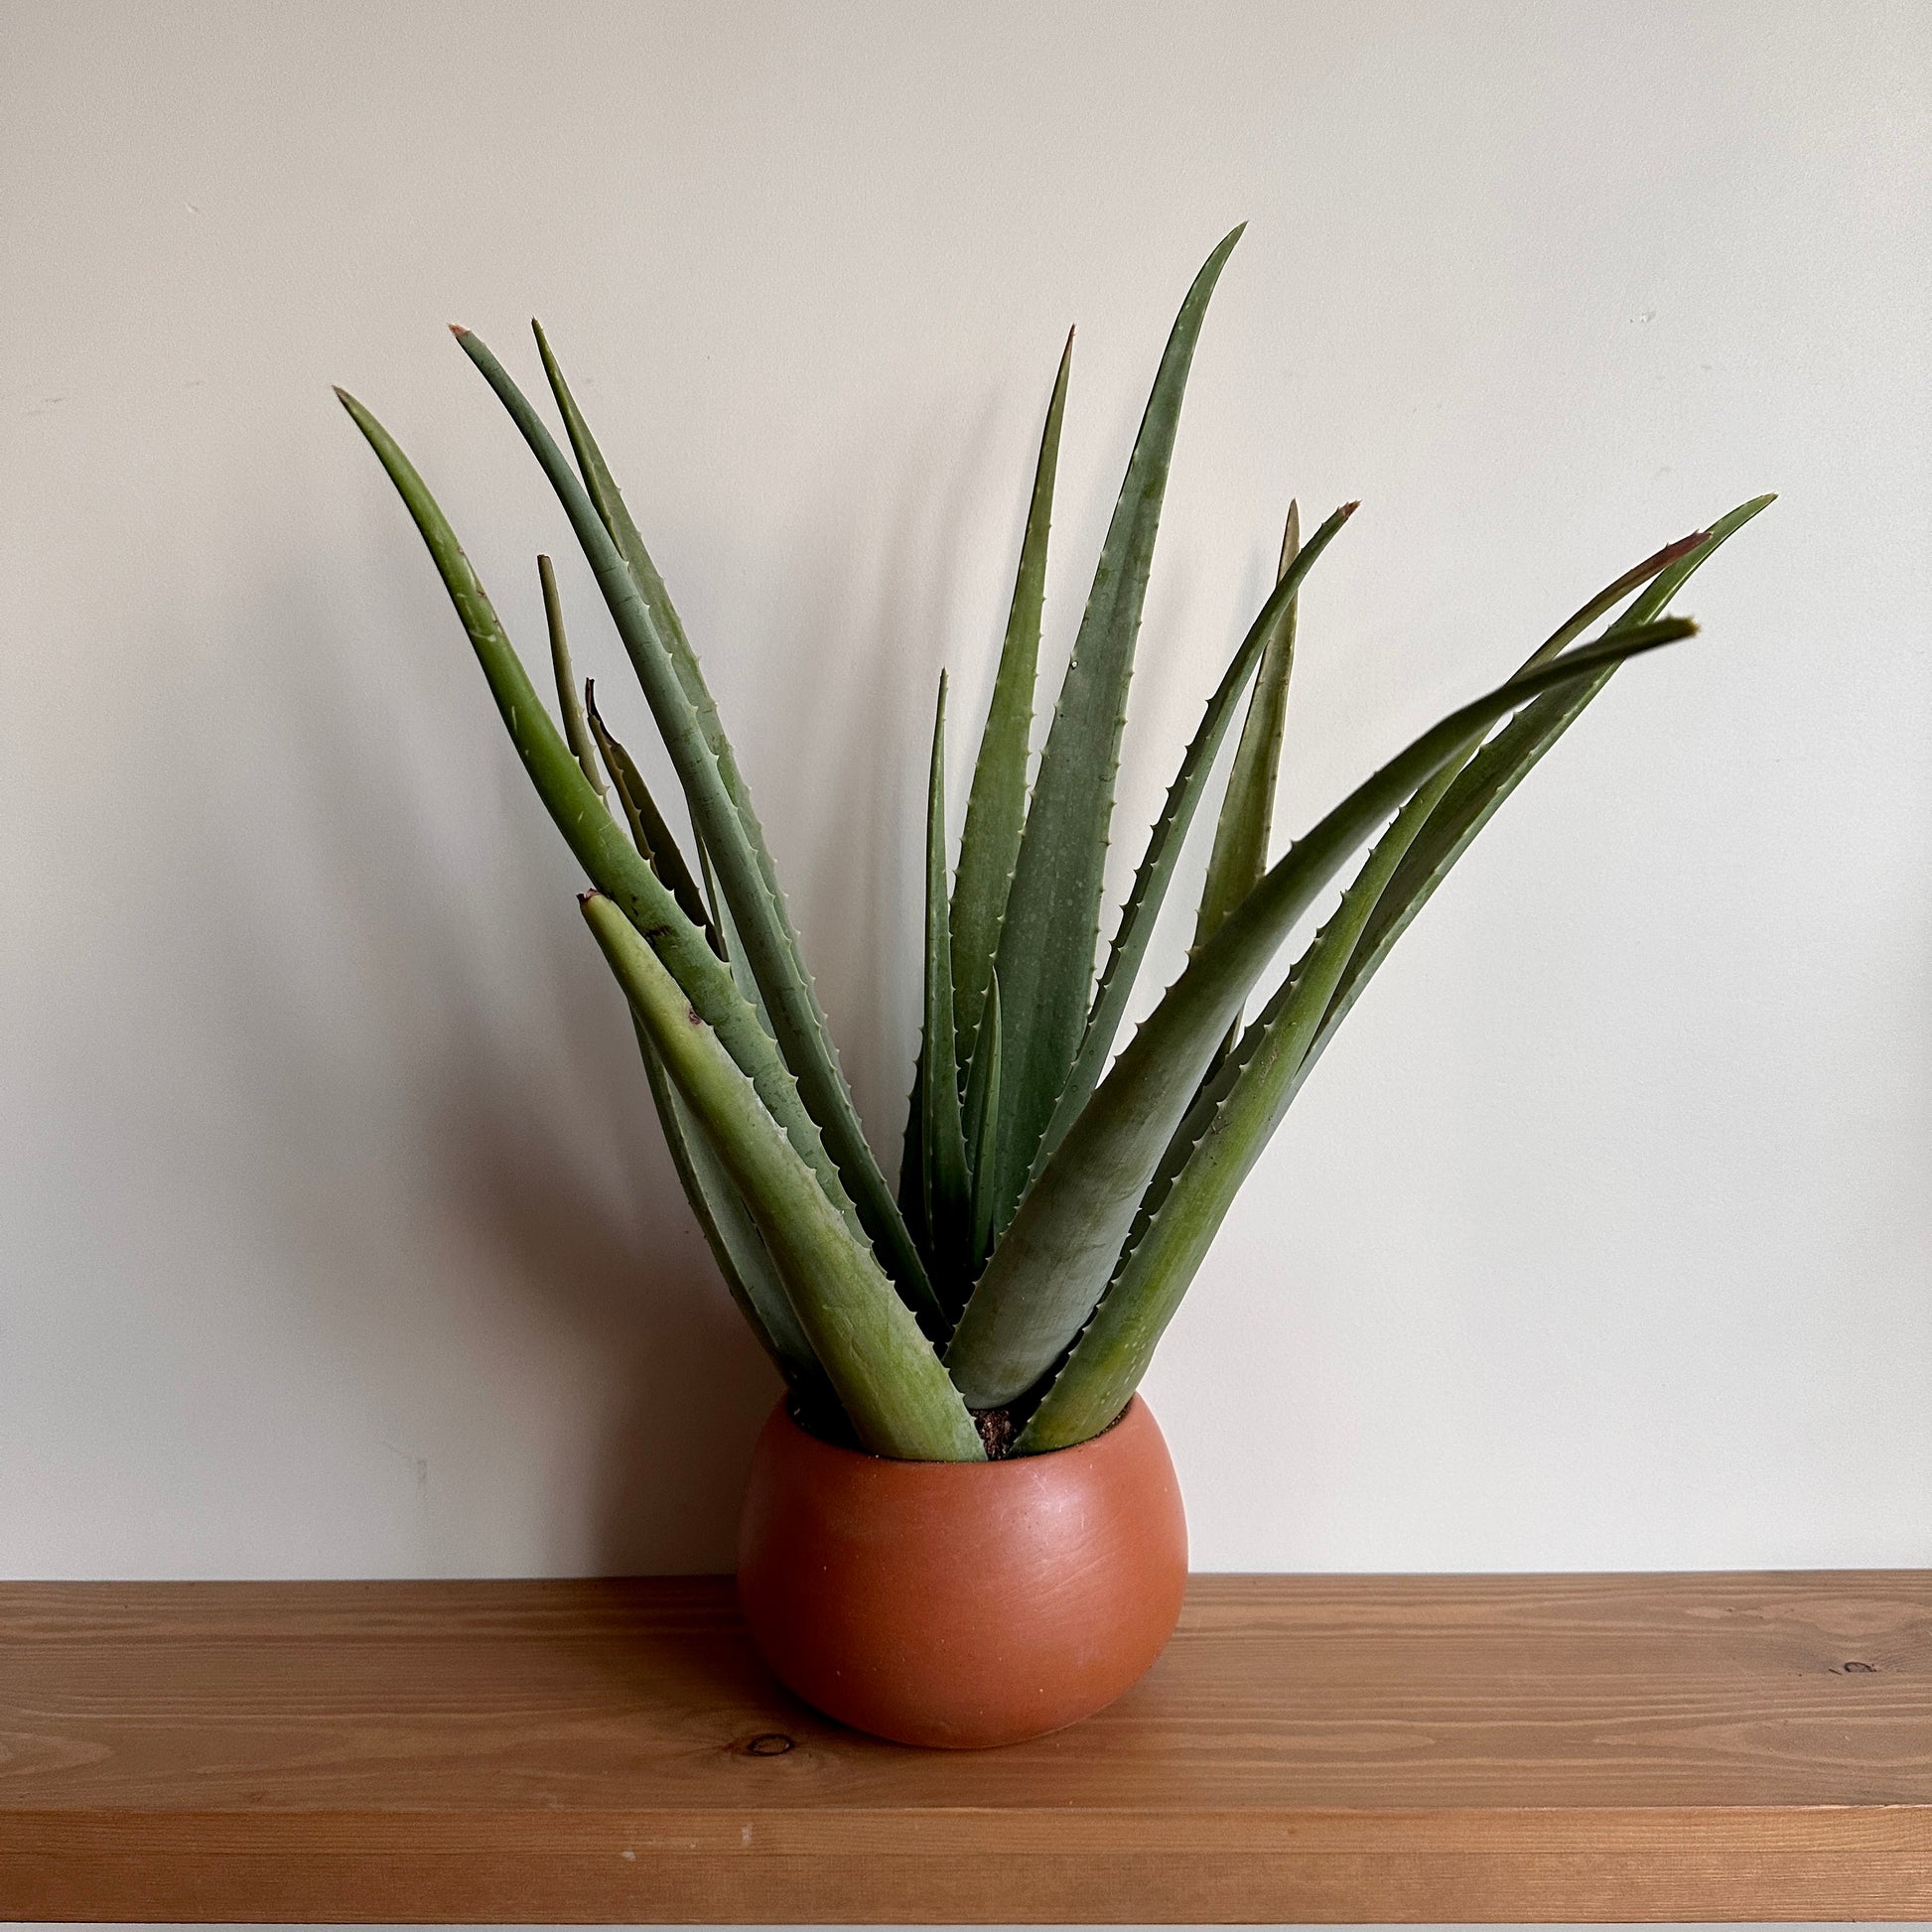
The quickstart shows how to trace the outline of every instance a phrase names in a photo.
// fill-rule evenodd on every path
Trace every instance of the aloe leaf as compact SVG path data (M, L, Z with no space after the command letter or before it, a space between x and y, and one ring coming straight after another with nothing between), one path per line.
M1406 805L1330 920L1178 1130L1144 1200L1118 1274L1016 1445L1016 1452L1036 1452L1078 1441L1106 1426L1129 1399L1247 1174L1364 985L1470 841L1608 679L1607 668L1581 684L1544 693L1466 762L1447 766ZM1532 655L1523 670L1540 667L1631 594L1651 585L1615 627L1626 633L1652 621L1700 564L1773 498L1760 496L1704 531L1669 545L1597 594Z
M1197 914L1193 946L1203 944L1260 879L1266 869L1285 729L1287 696L1294 660L1299 601L1291 599L1285 606L1264 652L1226 787ZM1298 504L1290 503L1278 569L1278 584L1286 577L1301 546Z
M550 556L539 554L537 564L549 641L553 673L566 740L587 779L601 798L607 797L607 787L599 765L598 753L587 724L572 665L553 565Z
M959 1062L969 1065L1027 814L1027 771L1035 687L1049 525L1073 341L1069 331L1047 407L1002 651L970 788L952 903L951 930Z
M853 1233L714 1032L698 1020L683 990L617 904L598 893L583 897L584 915L645 1032L746 1204L785 1287L794 1313L864 1447L878 1453L911 1459L979 1460L984 1452L976 1427L931 1346L862 1236Z
M925 853L924 1023L920 1066L924 1217L933 1275L943 1301L963 1300L965 1250L969 1236L971 1213L960 1086L954 1055L955 1030L946 868L944 734L947 685L941 672L930 760Z
M1282 858L1193 959L1141 1027L1030 1188L965 1309L947 1352L947 1366L972 1408L1008 1405L1035 1387L1085 1323L1113 1271L1136 1208L1223 1035L1281 942L1349 854L1437 771L1477 745L1493 723L1551 688L1596 675L1605 665L1693 633L1687 621L1670 620L1577 650L1466 705L1424 734L1335 807Z
M923 1251L929 1252L930 1237L924 1213L923 1093L924 1065L922 1041L914 1063L912 1086L907 1100L906 1121L902 1137L897 1198L910 1235Z
M720 757L685 686L683 671L633 569L607 527L589 491L522 391L475 332L458 330L457 340L495 392L547 476L588 560L641 685L740 932L782 1051L872 1239L879 1245L909 1304L935 1325L944 1319L919 1256L865 1134L768 865L754 837L755 824L725 782Z
M971 1279L976 1279L993 1246L993 1194L988 1178L995 1165L993 1137L997 1130L1003 1047L1000 992L997 973L991 977L968 1079L965 1119L968 1159L972 1176Z
M693 1007L718 1035L841 1212L854 1213L839 1173L772 1038L741 996L702 928L687 915L652 866L615 821L553 724L444 513L403 452L377 420L354 398L338 389L345 407L370 444L416 523L468 635L519 757L551 817L594 885L620 905L640 931L650 934Z
M769 897L782 942L790 956L792 971L808 984L797 934L791 924L775 869L745 781L686 630L602 452L581 411L539 323L531 325L549 386L563 420L583 483L608 533L621 554L647 609L716 765L723 789L732 802ZM827 1051L835 1053L828 1031L824 1032Z
M633 1011L632 1019L650 1089L680 1182L731 1296L789 1388L803 1401L814 1406L836 1401L785 1293L755 1221L705 1132L669 1076L648 1032Z
M1541 665L1569 646L1590 626L1644 587L1662 582L1677 564L1697 555L1711 541L1712 532L1700 530L1667 544L1610 583L1579 609L1526 659L1521 669L1526 671ZM1672 574L1660 597L1647 596L1619 621L1627 627L1659 616L1686 574Z
M1123 908L1085 1035L1035 1159L1035 1171L1056 1146L1095 1089L1121 1024L1185 840L1244 690L1278 634L1285 613L1292 612L1305 576L1358 505L1350 502L1335 510L1293 558L1258 615L1208 705L1151 831L1143 859Z
M1287 983L1258 1020L1239 1070L1204 1110L1184 1165L1104 1294L1057 1375L1019 1435L1015 1452L1037 1452L1085 1440L1109 1426L1132 1395L1235 1194L1288 1105L1287 1080L1303 1056L1380 894L1450 780L1453 764L1437 773L1406 802Z
M635 843L673 894L689 920L706 929L711 923L707 907L674 837L663 818L634 760L607 726L596 706L594 681L587 681L584 700L591 734L620 798Z
M1184 299L1162 358L1103 549L1038 768L997 945L997 964L1006 1001L1004 1070L995 1179L997 1224L1020 1193L1087 1030L1110 818L1127 691L1182 395L1208 299L1241 230L1236 227L1209 256Z
M719 892L707 854L700 842L698 850L700 867L704 880L706 902L711 912L712 928L741 994L756 1012L768 1035L773 1032L728 905Z
M1533 735L1552 707L1582 706L1567 686L1534 701L1489 748L1453 759L1405 806L1387 838L1403 833L1399 848L1380 841L1375 852L1404 851L1394 894L1387 889L1367 910L1366 931L1350 949L1338 991L1307 1055L1308 1065L1295 1075L1296 1090L1352 1002L1351 989L1374 968L1407 924L1406 917L1383 937L1383 923L1401 895L1400 885L1440 840L1452 846L1441 866L1444 873L1481 826L1474 824L1460 838L1451 827L1460 803L1488 774L1509 767L1514 748ZM1230 1063L1211 1061L1197 1097L1163 1156L1139 1207L1125 1247L1130 1255L1143 1237L1148 1220L1217 1115L1217 1108L1244 1064L1262 1042L1280 1010L1274 1003L1244 1035L1229 1036ZM1518 676L1543 665L1630 595L1706 541L1702 531L1667 546L1613 582L1577 612L1519 667ZM1302 961L1277 997L1277 1004L1307 979ZM1529 768L1527 763L1505 780L1512 787ZM1430 819L1426 830L1419 830L1418 811ZM1647 605L1641 615L1651 618L1661 606ZM1600 678L1587 686L1588 693L1600 688Z
M1306 1076L1364 983L1488 817L1602 686L1607 670L1578 691L1563 687L1538 699L1475 755L1450 763L1405 810L1430 802L1429 822L1413 842L1368 918L1296 1083ZM1684 560L1708 553L1712 533L1700 531L1667 545L1605 587L1563 623L1520 665L1518 676L1545 664L1608 612ZM1211 1095L1206 1110L1190 1110L1142 1203L1142 1222L1157 1204L1211 1116ZM1689 572L1677 571L1660 591L1632 607L1618 622L1623 629L1655 618ZM1727 534L1772 499L1762 497L1719 526ZM1259 1044L1263 1029L1259 1021L1243 1038L1236 1060L1244 1059ZM1219 1079L1219 1091L1225 1093L1229 1079ZM1138 1221L1129 1248L1140 1238Z

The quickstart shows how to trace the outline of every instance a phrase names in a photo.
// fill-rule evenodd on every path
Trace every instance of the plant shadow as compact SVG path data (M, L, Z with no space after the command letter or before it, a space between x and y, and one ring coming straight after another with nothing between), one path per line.
M199 957L182 998L205 1012L248 1148L235 1182L268 1218L305 1315L407 1445L470 1460L388 1564L447 1575L499 1569L613 1576L729 1570L750 1449L779 1384L727 1295L679 1190L617 993L570 904L579 880L501 735L412 532L376 520L352 578L327 559L299 558L244 600L202 713L254 740L227 768L184 764L178 808L199 828L186 888L227 907L251 941ZM904 787L924 749L877 726L882 713L926 707L953 612L945 535L986 476L992 401L958 466L909 480L882 545L831 545L820 515L801 523L787 644L759 699L817 751L810 790L788 799L767 717L743 732L777 774L780 870L804 885L795 909L835 1005L849 1009L847 1061L889 1173L895 1171L913 984ZM493 1510L478 1443L521 1498ZM504 614L530 652L529 599L506 595ZM595 653L597 611L577 613Z

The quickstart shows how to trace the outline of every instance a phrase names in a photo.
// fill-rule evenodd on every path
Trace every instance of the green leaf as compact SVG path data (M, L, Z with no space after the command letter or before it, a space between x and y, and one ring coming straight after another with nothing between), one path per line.
M686 697L766 890L779 940L790 955L791 970L814 1000L796 932L792 926L777 876L747 786L684 625L598 444L574 397L540 324L533 321L532 329L547 379L565 426L581 479L601 520L628 570ZM836 1072L836 1049L821 1012L817 1023Z
M584 701L590 733L617 791L635 844L670 890L692 924L708 929L711 923L707 907L674 837L656 805L634 760L606 725L596 705L594 680L586 681Z
M633 1011L632 1020L650 1089L680 1182L731 1295L788 1387L809 1407L836 1409L836 1399L796 1316L755 1221L706 1133L671 1080L644 1025Z
M711 911L713 931L741 994L757 1013L768 1035L772 1029L729 908L718 890L708 857L701 843L698 848L699 861L704 880L706 902Z
M599 766L597 749L591 737L577 689L552 561L547 555L538 555L537 562L555 682L566 740L587 779L602 799L607 796L607 789Z
M941 672L930 761L925 858L924 1024L919 1060L924 1220L934 1281L944 1301L955 1306L964 1298L971 1213L959 1077L954 1059L955 1032L946 867L944 735L947 685Z
M1596 674L1606 664L1690 634L1695 626L1673 620L1575 651L1476 700L1430 729L1348 796L1283 857L1194 958L1137 1033L1032 1185L962 1314L946 1356L953 1378L974 1409L1001 1407L1026 1394L1052 1367L1100 1300L1134 1219L1136 1208L1223 1035L1283 939L1347 857L1423 783L1478 743L1493 723L1548 689Z
M1187 1159L1017 1441L1016 1452L1037 1452L1086 1440L1111 1424L1132 1395L1239 1186L1288 1105L1280 1071L1299 1063L1383 888L1451 779L1453 762L1431 778L1406 802L1289 980L1265 1011L1232 1078L1212 1084L1213 1097L1194 1135Z
M1122 1021L1186 837L1245 687L1279 631L1284 612L1292 611L1305 576L1358 505L1350 502L1333 512L1305 547L1300 547L1265 604L1208 704L1149 837L1144 856L1123 908L1085 1035L1035 1160L1035 1172L1049 1157L1096 1088Z
M618 903L638 929L651 937L696 1010L714 1030L841 1212L853 1212L836 1168L770 1035L740 994L701 927L687 916L653 867L613 819L542 705L499 620L446 518L414 467L377 420L354 397L336 391L376 454L416 523L458 613L521 760L550 815L594 885Z
M911 1236L926 1252L930 1253L930 1232L925 1220L924 1193L923 1109L924 1047L922 1039L915 1059L912 1087L907 1101L906 1120L902 1138L897 1197Z
M1451 762L1404 811L1430 803L1429 822L1414 840L1373 908L1291 1090L1291 1099L1375 969L1475 834L1609 677L1607 670L1579 688L1564 687L1540 697L1471 758ZM1519 676L1546 663L1636 591L1674 571L1659 595L1648 596L1618 620L1621 630L1653 620L1688 573L1673 567L1707 553L1713 535L1701 531L1667 545L1608 585L1570 618L1519 667ZM1129 1248L1139 1241L1143 1225L1211 1119L1214 1096L1208 1094L1178 1130L1144 1200ZM1718 542L1771 499L1762 498L1723 521ZM1259 1045L1263 1030L1259 1021L1244 1037L1237 1059L1245 1059Z
M547 476L583 548L643 690L682 786L698 836L705 846L738 926L782 1051L871 1237L880 1247L909 1303L936 1328L944 1318L910 1236L864 1133L767 863L755 839L755 824L727 786L718 751L686 688L679 654L667 640L631 563L621 552L588 490L521 390L474 331L459 330L458 341L498 396Z
M999 937L996 960L1006 1001L1004 1066L995 1183L995 1221L1001 1225L1019 1195L1087 1030L1110 818L1127 691L1181 400L1205 309L1218 276L1241 231L1238 227L1215 249L1194 280L1170 335L1103 549L1039 765Z
M969 795L950 915L959 1062L970 1064L1027 813L1027 771L1040 632L1048 536L1073 339L1069 331L1048 404L1003 646Z
M1294 661L1298 601L1292 598L1284 607L1266 645L1224 795L1197 915L1193 946L1204 943L1265 873L1285 731L1287 694ZM1290 503L1278 570L1278 585L1287 575L1301 547L1298 505Z
M865 1448L877 1453L910 1459L971 1461L984 1458L978 1431L930 1345L863 1238L852 1232L712 1030L704 1025L654 951L611 899L593 892L583 897L585 917L671 1078L705 1132L758 1227L803 1331Z
M1326 926L1178 1129L1145 1197L1118 1274L1015 1447L1033 1453L1078 1441L1106 1427L1129 1399L1245 1178L1361 989L1462 850L1608 679L1606 669L1579 684L1544 693L1468 760L1447 766L1406 804ZM1654 619L1695 568L1772 499L1757 498L1705 531L1666 547L1593 598L1525 662L1524 672L1539 668L1630 594L1656 581L1612 630L1626 634Z
M998 1124L1003 1045L999 983L996 972L990 980L967 1085L965 1124L972 1188L971 1280L976 1281L993 1246L993 1195L989 1177L995 1166L993 1139Z

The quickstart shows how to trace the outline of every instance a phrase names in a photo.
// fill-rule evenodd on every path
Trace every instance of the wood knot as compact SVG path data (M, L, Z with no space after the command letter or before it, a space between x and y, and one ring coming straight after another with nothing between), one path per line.
M790 1752L795 1746L795 1740L788 1735L778 1732L765 1732L753 1735L738 1747L742 1753L761 1757L772 1757Z

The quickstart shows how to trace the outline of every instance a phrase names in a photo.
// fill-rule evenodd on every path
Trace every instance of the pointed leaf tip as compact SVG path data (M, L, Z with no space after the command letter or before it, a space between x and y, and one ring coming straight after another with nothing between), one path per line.
M467 326L453 323L448 325L452 335L460 341L473 333Z

